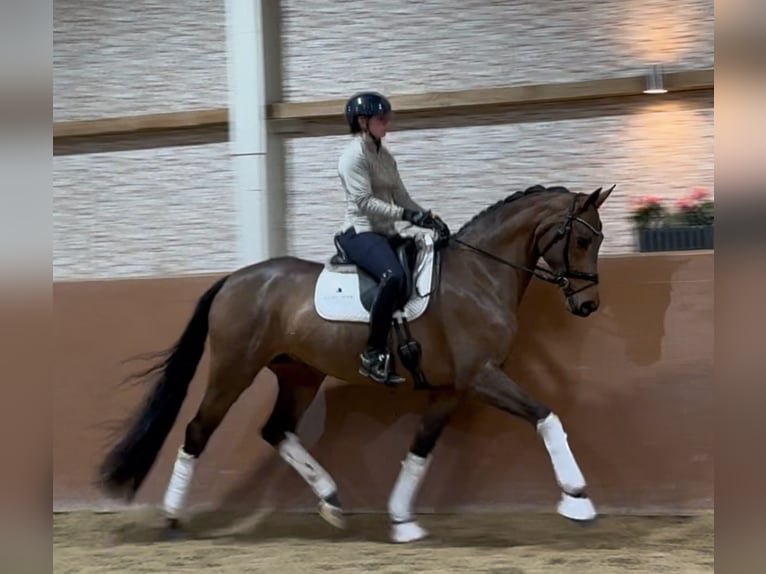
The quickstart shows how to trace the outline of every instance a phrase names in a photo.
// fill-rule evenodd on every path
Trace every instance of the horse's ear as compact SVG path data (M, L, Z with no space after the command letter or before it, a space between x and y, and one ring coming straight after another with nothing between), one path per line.
M597 189L588 196L582 207L583 210L587 209L590 205L595 205L599 198L599 195L603 187L600 187Z
M599 209L616 187L616 184L613 184L609 189L605 191L600 193L597 198L595 204L596 209Z
M598 210L615 188L616 184L604 192L602 192L602 187L600 187L590 194L583 205L583 209L587 209L587 208L592 205Z

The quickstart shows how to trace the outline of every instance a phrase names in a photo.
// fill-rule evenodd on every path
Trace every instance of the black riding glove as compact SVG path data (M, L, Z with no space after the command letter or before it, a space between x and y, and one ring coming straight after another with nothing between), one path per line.
M405 208L404 210L403 217L404 220L409 222L416 226L423 227L425 223L431 219L431 215L430 211L416 211Z

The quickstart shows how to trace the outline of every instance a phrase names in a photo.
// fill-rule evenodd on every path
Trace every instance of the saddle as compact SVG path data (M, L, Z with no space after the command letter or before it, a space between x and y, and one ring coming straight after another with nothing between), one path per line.
M404 271L405 281L402 297L397 303L397 307L404 307L413 293L414 277L418 256L418 248L415 238L410 236L396 236L389 239L389 243L391 244ZM378 283L373 277L349 260L338 239L337 233L334 238L334 244L337 252L330 258L330 265L343 272L343 267L347 267L345 271L358 273L359 278L359 294L360 300L365 310L370 311L376 295Z
M408 323L420 317L426 310L431 296L434 272L438 267L433 238L429 232L419 232L414 236L398 236L391 239L392 245L405 273L405 287L392 318L395 334L398 340L399 356L403 363L413 374L416 388L429 388L419 367L421 352L419 343L412 338ZM314 299L315 310L324 320L335 321L369 323L370 313L379 285L373 277L348 259L336 236L334 240L336 253L331 256L320 273L315 286Z

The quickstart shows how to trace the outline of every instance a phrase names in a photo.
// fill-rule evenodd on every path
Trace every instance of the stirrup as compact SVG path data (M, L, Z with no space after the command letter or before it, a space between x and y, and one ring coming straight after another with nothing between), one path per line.
M384 353L377 353L371 357L367 356L365 352L359 356L362 364L358 372L376 382L384 384L387 386L397 386L405 382L404 378L397 374L394 370L390 368L390 354L386 352ZM383 358L382 366L379 360Z

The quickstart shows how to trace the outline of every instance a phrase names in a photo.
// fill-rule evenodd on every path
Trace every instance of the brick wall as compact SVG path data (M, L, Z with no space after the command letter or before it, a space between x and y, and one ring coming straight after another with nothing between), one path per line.
M234 178L231 171L228 143L53 157L54 280L215 272L230 268L236 260L236 214L234 204ZM59 121L223 107L227 105L225 10L223 2L192 0L172 3L154 0L82 2L78 0L60 0L54 4L54 120Z
M543 112L515 115L512 124L507 116L498 116L495 123L489 126L392 132L387 143L396 156L406 185L418 202L439 212L453 230L458 228L484 207L515 191L539 183L564 185L572 190L585 192L615 183L618 187L602 211L605 235L601 253L610 254L635 251L635 241L627 212L634 197L649 194L678 198L696 187L713 188L713 96L701 96L690 99L648 99L642 104L600 106L597 117L583 111L582 117L548 120ZM288 167L290 250L304 257L321 258L332 252L331 236L343 221L343 194L336 172L337 157L348 136L295 139L289 144Z
M234 180L228 155L228 143L220 144L54 157L53 240L54 280L140 276L180 275L187 273L215 272L232 268L236 260L236 213L234 203Z
M384 3L325 0L282 0L284 16L285 99L292 101L332 98L360 88L376 87L387 92L410 93L467 88L594 79L642 73L649 64L662 60L669 70L712 67L714 58L713 27L714 19L713 0L601 0L587 3L580 0L531 1L525 0L390 0Z
M582 1L560 0L553 2L428 0L424 2L393 0L384 4L287 0L283 1L285 20L285 100L294 101L344 97L359 89L375 89L397 94L521 84L562 82L640 74L653 62L662 61L667 70L713 67L713 0ZM604 213L606 238L603 253L634 251L634 237L625 213L633 196L651 193L675 198L701 186L713 190L713 96L686 98L656 97L629 104L581 106L572 114L553 107L530 113L498 115L490 126L441 129L436 119L433 129L391 133L389 144L398 159L406 183L419 201L439 211L455 229L488 204L516 190L538 183L561 184L581 192L617 183L619 188ZM328 239L342 221L342 194L335 170L345 136L291 140L288 173L291 250L304 257L323 257L333 249Z
M558 2L395 0L382 4L284 0L285 100L294 101L344 97L357 89L374 88L395 93L587 79L640 73L653 61L663 60L669 70L713 66L713 0ZM399 160L405 181L419 201L438 210L455 229L490 202L533 183L563 184L581 192L617 182L618 190L605 213L607 239L603 251L611 253L634 250L625 210L632 196L651 193L676 197L695 187L713 188L713 96L685 98L665 97L565 111L553 109L497 116L490 125L444 129L436 119L432 129L392 132L389 144ZM228 269L236 259L234 185L227 144L55 157L54 162L54 279L211 272ZM54 118L59 121L227 106L224 3L193 0L172 3L144 0L128 3L106 0L97 4L62 0L54 8ZM342 220L342 195L335 171L338 153L346 137L299 138L288 142L289 243L291 254L322 259L332 250L331 236Z
M114 116L223 107L227 105L226 48L226 29L224 1L188 0L166 2L159 0L100 0L96 3L79 0L57 0L54 4L54 48L53 52L54 104L54 121L88 119Z

